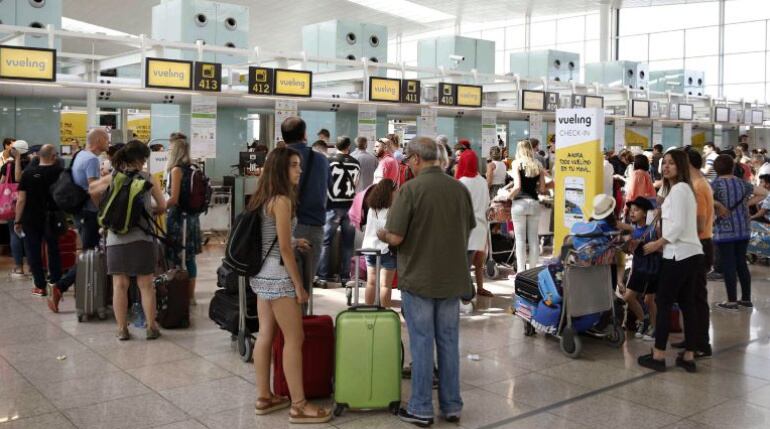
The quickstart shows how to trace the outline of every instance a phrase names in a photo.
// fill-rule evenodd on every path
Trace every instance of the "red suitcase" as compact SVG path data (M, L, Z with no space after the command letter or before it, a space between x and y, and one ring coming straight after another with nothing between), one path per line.
M77 234L74 229L70 229L58 239L62 273L76 265L77 257ZM44 242L42 252L41 251L43 267L47 270L48 263L47 250Z
M333 320L331 316L325 315L316 316L312 315L313 299L312 282L311 281L309 304L309 315L303 317L303 327L305 337L302 350L303 362L303 382L306 398L310 399L327 398L332 396L333 390L334 346L335 348ZM290 396L287 382L285 378L282 360L284 338L279 328L273 343L273 363L274 367L273 382L274 394L281 396Z

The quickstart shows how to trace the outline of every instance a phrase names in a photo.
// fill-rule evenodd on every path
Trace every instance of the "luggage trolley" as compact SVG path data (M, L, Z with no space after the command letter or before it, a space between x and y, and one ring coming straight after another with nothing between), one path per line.
M237 334L232 335L231 338L234 348L236 348L241 358L244 362L250 362L252 358L255 341L254 335L247 326L246 320L253 320L258 319L258 315L249 315L246 301L247 297L246 288L246 277L242 276L238 276L238 290L239 312L239 317L238 330Z
M488 278L494 279L499 276L500 267L516 271L515 242L509 233L505 236L511 243L510 249L499 250L495 250L492 228L493 225L504 225L511 220L511 200L504 201L492 201L487 211L488 231L488 246L487 259L485 265L485 273ZM495 255L502 255L504 259L500 262L495 259Z
M598 258L590 261L580 261L577 255L579 252L565 242L561 258L564 265L564 275L562 281L562 304L557 331L551 335L559 339L562 352L569 357L577 358L582 350L582 340L578 334L584 333L590 336L606 340L614 347L620 347L625 341L625 334L616 314L614 294L612 283L611 265L614 261L618 245L614 240L618 233L607 233L613 240L608 251ZM611 316L611 322L602 332L592 329L602 318L587 327L575 327L573 318L608 312ZM532 315L521 315L517 313L525 322L525 336L533 336L537 331L532 323Z

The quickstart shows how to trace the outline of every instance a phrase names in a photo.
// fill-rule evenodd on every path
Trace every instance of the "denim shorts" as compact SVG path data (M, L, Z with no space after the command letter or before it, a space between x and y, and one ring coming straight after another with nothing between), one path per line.
M397 266L397 260L396 256L391 251L386 254L382 254L380 257L380 264L381 268L388 270L396 270ZM367 267L376 267L376 256L370 255L366 255L366 259Z

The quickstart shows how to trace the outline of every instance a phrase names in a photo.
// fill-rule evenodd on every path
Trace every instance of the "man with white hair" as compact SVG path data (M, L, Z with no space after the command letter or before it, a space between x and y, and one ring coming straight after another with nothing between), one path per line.
M87 192L89 188L89 184L101 178L99 155L106 151L109 145L109 134L105 128L94 128L87 133L86 147L73 156L71 168L72 181ZM99 226L97 220L97 207L89 197L80 211L74 218L82 245L82 250L92 249L99 245ZM48 305L52 312L58 312L58 305L62 295L74 284L76 277L76 266L70 269L58 282L49 284Z

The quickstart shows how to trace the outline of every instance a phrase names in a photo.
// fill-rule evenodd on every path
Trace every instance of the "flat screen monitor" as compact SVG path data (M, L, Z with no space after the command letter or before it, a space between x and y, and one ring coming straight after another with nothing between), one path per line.
M678 120L693 120L694 114L694 106L691 104L678 104Z
M542 91L522 90L522 110L527 110L544 111L546 107L546 93Z
M750 113L752 114L751 119L751 123L754 125L762 125L764 121L764 112L761 110L754 110Z
M647 100L638 100L634 99L636 100L632 100L631 117L647 118L651 117L650 116L650 102Z
M726 107L717 107L715 108L714 117L714 122L728 122L730 117L729 115L729 111L730 109Z
M603 97L599 96L593 96L587 95L585 96L584 97L584 103L586 108L596 108L603 109L604 107L604 101Z

